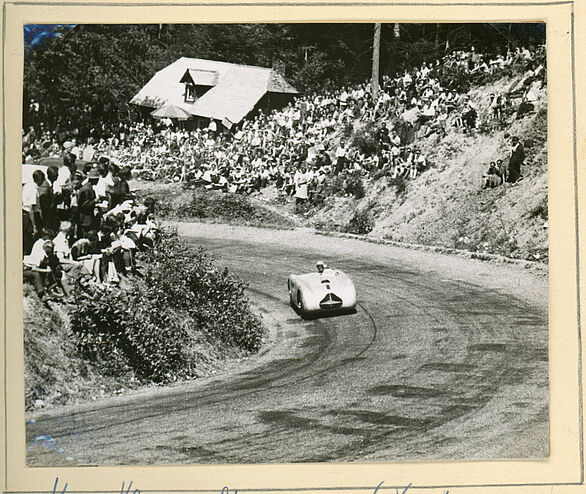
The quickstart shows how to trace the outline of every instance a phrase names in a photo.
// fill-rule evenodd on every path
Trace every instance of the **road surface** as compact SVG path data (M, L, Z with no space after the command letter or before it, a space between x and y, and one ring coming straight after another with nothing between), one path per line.
M27 463L33 465L243 463L352 461L460 460L526 457L539 458L548 456L548 350L546 277L521 268L319 235L304 231L278 231L216 225L181 224L180 231L192 244L206 246L227 267L249 282L249 292L272 332L263 352L217 376L184 385L27 415ZM356 284L358 299L357 314L302 321L289 306L286 283L289 273L313 270L317 258L348 273ZM53 441L51 449L42 448L43 436Z

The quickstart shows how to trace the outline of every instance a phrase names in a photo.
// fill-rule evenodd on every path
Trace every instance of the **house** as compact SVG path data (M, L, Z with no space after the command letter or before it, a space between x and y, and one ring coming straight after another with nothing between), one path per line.
M141 106L150 111L169 103L182 108L194 116L197 125L205 125L212 119L222 123L228 128L239 123L255 109L261 109L266 112L286 105L297 94L297 90L271 68L267 68L200 59L183 57L156 73L150 80L132 99L130 103Z

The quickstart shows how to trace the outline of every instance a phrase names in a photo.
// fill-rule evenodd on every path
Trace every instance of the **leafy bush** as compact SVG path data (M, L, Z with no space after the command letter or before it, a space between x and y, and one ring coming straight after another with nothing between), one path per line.
M348 233L359 234L367 234L372 231L375 225L374 219L368 209L364 209L356 211L347 224L344 228L344 231Z
M193 375L197 365L197 353L195 349L202 340L218 342L224 347L252 352L259 349L264 332L260 319L253 313L244 291L245 284L226 270L220 271L202 249L195 252L181 243L176 233L167 232L159 243L151 250L141 255L141 263L144 267L144 278L134 281L124 289L77 283L74 291L75 307L71 315L71 330L76 339L78 351L86 358L97 364L105 373L115 374L131 368L139 377L159 382L173 380Z
M369 124L363 128L356 130L352 138L351 144L355 147L361 152L367 155L371 155L376 153L380 150L377 142L375 138L375 129L373 124Z
M365 191L362 179L358 176L352 175L346 179L345 186L345 191L346 193L354 196L358 199L362 199L365 195Z

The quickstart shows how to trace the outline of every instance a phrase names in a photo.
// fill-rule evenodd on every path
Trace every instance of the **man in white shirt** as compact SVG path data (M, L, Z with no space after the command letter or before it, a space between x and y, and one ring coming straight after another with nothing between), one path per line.
M34 211L37 205L37 185L32 181L27 183L23 183L22 192L22 208L29 216L33 226L33 231L36 235L37 231L37 227L35 221L34 215Z
M336 155L336 166L335 170L336 174L340 173L344 168L346 164L347 147L345 139L341 139L339 147L336 150L335 157Z
M52 241L46 236L35 241L30 255L23 256L23 280L32 283L38 296L43 302L47 302L48 298L45 291L45 284L52 281L55 285L60 286L58 282L61 274L52 270L50 264L54 246ZM63 290L61 286L61 295Z

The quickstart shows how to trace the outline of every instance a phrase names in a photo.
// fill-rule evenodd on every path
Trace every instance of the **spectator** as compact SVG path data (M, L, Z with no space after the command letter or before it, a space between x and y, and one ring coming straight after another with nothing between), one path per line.
M53 244L48 233L44 233L34 244L30 254L25 256L23 260L23 279L33 284L36 292L40 299L44 302L49 301L48 291L52 299L63 297L65 293L61 281L61 271L57 260L53 251Z
M88 174L88 181L81 187L77 193L78 223L78 232L80 236L86 236L89 231L95 229L96 225L96 220L94 212L96 204L96 195L94 191L94 187L97 183L99 179L99 174L96 168L92 168Z
M32 177L36 187L36 206L35 223L38 231L54 227L57 220L56 209L53 198L52 188L45 178L45 174L40 170L34 170Z
M525 156L524 149L517 136L511 136L511 142L512 146L511 153L509 160L507 178L507 182L512 183L518 181L521 176L521 167L523 163Z
M497 186L502 184L502 180L501 178L500 171L495 162L491 162L488 169L482 178L482 188L493 188Z
M346 139L342 139L336 151L336 162L335 173L339 175L345 167L347 163L347 144L345 140Z

